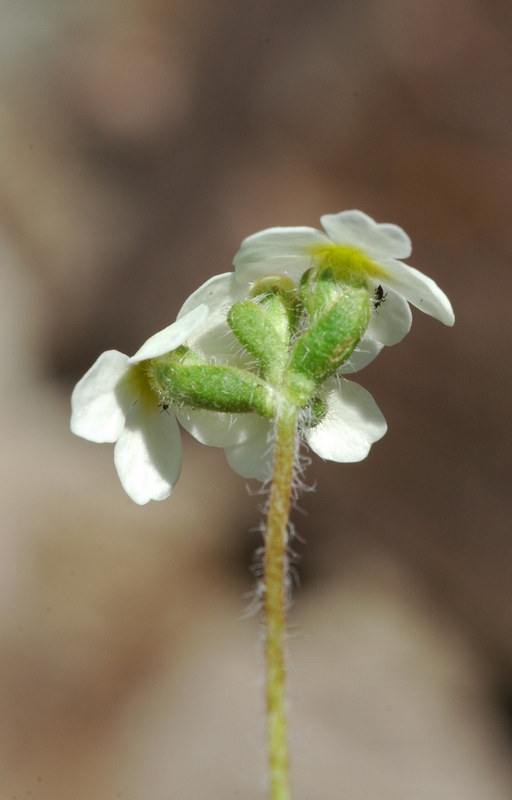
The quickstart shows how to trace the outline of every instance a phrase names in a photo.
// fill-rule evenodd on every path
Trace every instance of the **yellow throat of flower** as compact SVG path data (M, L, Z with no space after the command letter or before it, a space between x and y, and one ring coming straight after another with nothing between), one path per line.
M362 251L355 247L324 243L311 246L310 252L319 275L325 270L330 270L334 278L340 282L358 286L368 286L369 281L380 281L385 282L389 274L385 268L369 259Z

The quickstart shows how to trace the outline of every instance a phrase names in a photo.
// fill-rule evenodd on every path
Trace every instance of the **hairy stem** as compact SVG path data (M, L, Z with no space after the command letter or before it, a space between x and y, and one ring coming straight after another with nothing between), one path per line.
M286 629L287 577L287 547L288 525L297 442L297 412L295 408L284 407L277 415L273 476L269 504L265 540L265 578L266 666L266 693L268 740L270 780L270 800L290 800L289 761L285 694L286 672L284 645Z

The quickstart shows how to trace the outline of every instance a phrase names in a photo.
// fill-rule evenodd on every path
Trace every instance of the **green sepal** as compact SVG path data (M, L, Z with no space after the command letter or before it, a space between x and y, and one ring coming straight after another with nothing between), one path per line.
M261 278L253 283L249 294L249 298L258 298L262 305L267 306L270 314L277 315L274 323L281 331L283 342L287 345L291 336L296 330L298 322L303 312L303 308L295 282L283 275L269 275Z
M365 279L356 275L345 276L339 273L339 269L327 263L320 266L311 268L304 273L301 279L299 290L301 301L308 312L312 321L324 314L345 295L349 288L360 288L365 289L367 285Z
M207 360L197 351L185 345L180 346L165 356L153 360L148 363L152 364L156 364L157 362L177 364L190 366L193 365L204 365L208 364Z
M289 369L310 378L318 385L336 372L349 357L362 337L370 321L370 299L368 289L364 287L345 286L340 299L331 305L325 313L315 318L309 328L298 340L291 355Z
M313 321L320 315L324 313L338 301L344 290L333 279L332 270L328 269L324 269L321 278L318 277L318 268L314 267L307 270L303 275L301 279L299 290L301 300L310 317Z
M326 401L317 395L316 395L300 410L299 421L299 427L304 432L309 430L315 427L321 423L327 414L328 408Z
M281 375L287 359L287 355L291 332L291 321L288 307L283 301L279 293L270 293L260 298L258 302L251 300L241 301L234 304L228 313L227 318L228 324L239 341L258 363L260 374L274 381Z
M323 398L316 396L311 401L307 409L309 413L307 426L309 430L322 422L326 415L328 409L326 401Z
M286 396L293 405L298 408L303 408L309 403L315 394L317 389L317 382L310 377L300 372L296 371L292 368L288 368L285 373L283 383L281 387Z
M269 275L256 280L252 285L249 294L250 299L260 298L260 300L268 298L272 296L278 296L282 304L287 310L291 318L295 316L299 302L297 287L294 281L283 275Z
M264 417L271 418L275 415L275 403L273 390L257 376L238 368L212 364L189 364L182 362L170 355L161 359L154 359L148 366L152 387L164 401L194 409L204 409L228 413L243 413L254 412Z

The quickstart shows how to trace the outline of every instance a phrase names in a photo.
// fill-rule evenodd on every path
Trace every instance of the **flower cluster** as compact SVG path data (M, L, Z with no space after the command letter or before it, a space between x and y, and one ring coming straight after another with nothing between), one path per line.
M306 227L272 228L246 238L234 259L235 271L213 277L190 296L183 306L175 323L149 339L131 359L115 350L104 353L76 386L72 398L72 432L96 442L116 442L115 463L122 485L133 500L141 504L169 496L181 470L181 443L177 421L202 443L224 448L230 465L243 477L269 480L271 473L274 421L286 403L300 410L300 433L311 449L324 459L342 462L361 461L386 431L386 421L368 391L343 376L360 370L375 358L383 346L398 343L410 330L412 317L409 303L449 326L455 321L448 298L431 279L397 259L409 257L412 245L406 234L396 225L378 224L360 211L349 211L320 218L325 232Z

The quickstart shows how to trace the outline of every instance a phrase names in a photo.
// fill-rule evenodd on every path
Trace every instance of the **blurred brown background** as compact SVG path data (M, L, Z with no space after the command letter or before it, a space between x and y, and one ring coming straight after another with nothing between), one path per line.
M261 641L257 619L240 620L253 584L250 572L261 503L227 467L222 451L202 449L185 434L184 474L170 500L138 509L125 497L115 475L111 448L74 439L69 432L69 395L74 383L105 348L131 353L153 332L171 323L186 296L212 274L227 271L243 237L269 225L317 225L320 215L354 207L404 228L414 241L412 264L436 280L452 300L457 320L453 330L415 312L412 332L399 347L387 349L358 379L373 394L389 422L389 432L361 465L337 465L313 459L307 479L317 489L303 496L296 517L299 579L290 632L294 773L296 799L389 800L505 800L512 796L512 542L510 534L510 333L512 230L512 6L503 0L209 0L73 0L0 0L0 293L2 445L0 571L0 800L140 800L257 800L265 797Z

